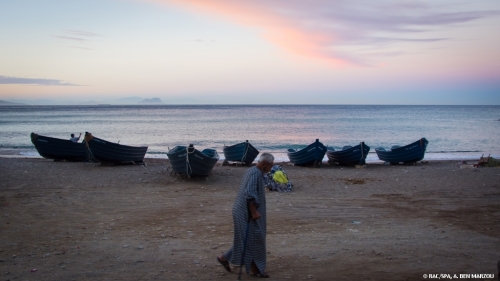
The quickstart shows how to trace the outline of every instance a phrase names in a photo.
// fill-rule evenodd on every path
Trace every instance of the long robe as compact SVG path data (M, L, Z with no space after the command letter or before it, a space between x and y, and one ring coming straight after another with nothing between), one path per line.
M241 263L247 228L248 226L248 235L246 243L244 258L244 262L246 273L250 272L252 261L255 263L261 273L265 272L266 266L266 212L265 189L263 181L263 173L255 166L246 171L234 204L232 212L233 216L234 234L233 246L223 256L231 263L239 266ZM252 200L261 216L258 220L249 222L249 216L247 204L248 200Z

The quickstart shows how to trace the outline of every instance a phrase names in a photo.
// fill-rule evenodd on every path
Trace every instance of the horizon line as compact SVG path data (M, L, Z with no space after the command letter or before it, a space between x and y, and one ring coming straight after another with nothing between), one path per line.
M10 102L4 100L0 100L12 104L0 104L0 106L333 106L337 105L346 106L500 106L500 104L365 104L343 103L325 103L321 104L313 103L309 104L305 103L287 103L265 104L247 104L229 103L225 104L193 103L178 103L180 104L173 103L169 104L165 103L158 104L124 103L107 103L85 104L26 104L22 103Z

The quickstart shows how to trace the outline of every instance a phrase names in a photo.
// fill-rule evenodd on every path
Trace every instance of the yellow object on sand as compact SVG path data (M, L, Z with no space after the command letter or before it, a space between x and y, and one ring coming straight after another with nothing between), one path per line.
M280 183L284 183L284 184L288 183L288 180L285 174L281 171L276 171L273 176L273 180L276 182Z

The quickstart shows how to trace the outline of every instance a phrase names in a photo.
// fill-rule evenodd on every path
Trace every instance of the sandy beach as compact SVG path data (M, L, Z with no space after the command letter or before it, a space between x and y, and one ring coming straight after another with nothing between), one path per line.
M185 179L169 173L167 159L146 159L147 165L103 166L97 163L56 162L45 159L0 158L0 280L237 280L237 267L227 274L214 258L232 245L232 227L231 210L245 167L217 165L207 180ZM267 240L268 259L267 270L273 280L426 280L424 274L445 274L456 280L471 274L495 274L474 280L497 280L497 263L500 259L500 168L460 168L458 161L434 161L410 166L390 166L375 164L360 169L325 165L319 168L297 167L281 163L294 186L291 193L267 192L268 227ZM255 280L245 274L241 280Z

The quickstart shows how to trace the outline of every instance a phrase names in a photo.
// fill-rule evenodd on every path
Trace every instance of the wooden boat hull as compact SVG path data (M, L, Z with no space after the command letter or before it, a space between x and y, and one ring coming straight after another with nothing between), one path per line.
M224 156L227 161L235 161L242 162L249 165L253 162L259 153L257 149L247 141L243 142L230 146L225 146L223 149Z
M406 163L412 163L420 161L424 158L425 153L428 142L424 137L422 139L402 147L394 148L390 150L386 150L383 148L376 148L375 150L379 159L383 161L393 163L391 164L396 164L401 162Z
M305 148L300 150L288 149L287 154L289 158L291 163L295 165L311 165L321 164L327 149L317 138L316 141Z
M213 149L205 149L202 151L196 150L192 145L188 147L184 146L177 146L170 150L167 154L174 172L180 174L184 174L189 177L194 176L208 176L212 171L214 167L219 159L218 153Z
M72 142L71 140L66 140L44 136L33 133L31 133L31 140L40 155L45 158L50 159L58 160L75 161L84 161L88 159L87 154L87 150L85 144Z
M90 133L86 133L85 137L85 141L87 142L92 157L101 162L105 162L118 164L125 163L134 163L139 164L144 162L144 158L148 148L147 146L137 147L118 144L94 137Z
M366 158L371 148L362 142L360 144L346 149L336 151L329 147L326 153L330 163L336 163L340 165L362 165L366 164Z

